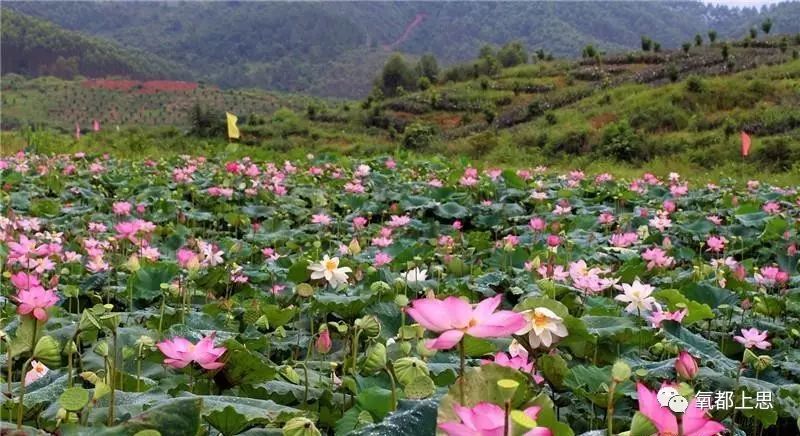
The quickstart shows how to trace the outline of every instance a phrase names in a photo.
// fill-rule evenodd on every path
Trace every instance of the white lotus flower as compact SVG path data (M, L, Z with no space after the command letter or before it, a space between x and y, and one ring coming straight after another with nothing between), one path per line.
M514 333L518 335L528 334L528 340L532 348L545 347L549 347L554 343L568 335L568 331L563 322L563 319L549 309L542 307L535 308L521 313L528 319L528 324L522 329Z
M348 279L347 273L352 272L351 268L347 267L338 267L339 263L339 257L330 258L328 255L324 255L322 261L310 265L307 269L312 270L311 279L320 279L324 278L333 288L336 288L347 283Z
M401 273L401 277L409 284L418 282L425 281L427 277L427 270L420 270L419 268L415 268L412 270L410 270L405 273Z
M623 284L617 287L623 291L623 294L615 296L615 300L623 302L628 304L625 309L627 312L632 313L646 311L653 311L653 306L656 301L651 295L654 289L653 287L647 284L642 284L638 279L632 284Z

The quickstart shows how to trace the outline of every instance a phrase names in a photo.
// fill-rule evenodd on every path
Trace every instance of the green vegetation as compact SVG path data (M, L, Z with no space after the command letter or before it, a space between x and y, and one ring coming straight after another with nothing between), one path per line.
M193 73L192 81L202 80L224 87L253 87L339 97L363 97L371 91L374 77L393 52L400 52L412 59L428 53L434 55L442 68L471 59L482 46L492 45L502 66L511 66L521 59L513 47L496 49L509 41L518 41L543 61L551 53L557 56L578 56L588 43L607 52L639 48L644 35L652 41L650 52L674 48L698 34L706 35L711 25L722 39L743 37L751 27L764 30L765 19L770 18L769 34L800 32L800 2L787 2L760 10L754 8L734 9L695 2L520 2L511 4L479 2L320 3L208 2L5 2L3 14L12 9L46 19L66 28L109 39L127 47L134 47L174 61ZM453 71L451 77L465 78L464 72Z
M48 75L70 79L80 75L99 77L114 75L123 75L134 78L159 78L168 77L178 79L190 76L188 71L175 63L139 50L127 49L99 38L89 37L76 32L66 31L46 21L14 12L5 7L0 17L0 28L2 28L2 63L4 72L12 72L27 75Z
M129 119L120 132L104 131L97 135L86 135L77 143L70 135L73 120L62 118L63 135L38 136L32 141L13 133L3 137L12 152L32 142L41 151L107 150L116 154L213 153L226 148L222 111L231 110L240 116L240 154L269 158L329 152L362 155L392 152L469 158L515 166L545 165L638 171L642 168L719 176L734 172L743 176L770 173L778 180L800 180L800 107L797 103L800 64L781 45L797 50L797 38L761 39L758 44L730 41L693 48L689 54L673 51L610 54L579 61L552 60L498 69L495 74L455 80L449 74L440 74L427 88L391 96L378 92L360 102L283 98L255 91L244 93L250 100L239 100L239 94L203 87L191 92L150 95L104 90L97 100L118 94L120 98L162 98L162 106L177 98L187 109L174 115L184 130L173 127L145 128L148 123ZM39 125L32 134L44 135L44 120L35 117L55 113L69 106L69 99L46 99L43 95L56 95L55 89L88 90L77 83L50 79L24 80L18 77L4 81L4 109L22 125ZM750 158L743 160L739 154L739 131L748 131L755 140ZM424 68L403 62L403 73L416 77ZM485 50L482 58L466 65L486 65L497 52ZM235 101L272 101L265 107L243 104L236 108Z

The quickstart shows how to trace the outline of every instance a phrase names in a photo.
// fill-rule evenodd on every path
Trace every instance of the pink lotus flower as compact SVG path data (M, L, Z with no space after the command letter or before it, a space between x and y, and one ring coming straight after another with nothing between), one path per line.
M759 272L754 275L756 282L762 286L771 287L779 286L788 282L789 277L787 273L783 271L779 268L774 266L766 266L761 268Z
M558 247L561 243L561 239L558 235L550 234L547 238L547 245L550 247Z
M682 350L676 360L675 365L676 373L685 380L691 380L695 378L699 369L696 359L690 354L684 350Z
M650 270L661 267L668 268L674 264L674 258L667 255L665 251L657 247L653 247L655 248L646 249L642 255L643 259L648 262L647 265L647 269Z
M131 213L132 207L131 203L127 202L115 202L112 206L112 210L115 215L123 216L127 216Z
M660 405L655 391L650 391L642 382L637 382L637 388L639 407L639 411L651 421L658 431L658 435L679 435L677 419L674 414L667 408ZM726 430L722 424L709 418L705 411L696 406L696 399L692 399L683 415L682 426L684 435L701 436L712 436Z
M456 404L452 407L461 422L444 422L437 426L449 436L503 436L506 425L506 415L503 408L493 403L483 402L469 408ZM551 430L544 427L536 427L525 434L527 436L552 436ZM524 413L534 420L538 417L540 407L534 406L525 409Z
M771 201L763 205L762 210L768 214L772 215L780 213L781 209L779 204L777 202Z
M17 311L20 315L32 314L38 321L45 321L49 318L46 310L58 302L58 297L53 290L46 290L40 286L37 286L26 289L19 289L14 298L19 304Z
M325 226L330 225L332 221L331 217L325 214L313 214L311 222L314 224L319 224Z
M543 231L545 229L546 225L546 224L545 220L539 217L535 217L530 219L529 226L532 231L539 232Z
M411 220L410 216L404 215L405 216L392 215L390 221L387 225L390 227L396 228L405 226L409 224Z
M114 228L117 233L117 239L128 239L131 243L136 244L138 243L138 239L136 238L136 234L140 229L139 223L136 221L132 221L128 222L121 222L116 224Z
M42 378L49 372L49 368L42 363L33 359L31 362L31 369L26 373L24 381L24 385L27 386L37 380Z
M360 216L353 218L353 226L355 230L363 229L367 224L368 222L369 221L365 218Z
M755 328L748 329L741 329L742 336L734 336L734 340L735 340L743 345L747 348L751 348L755 347L764 350L771 346L770 342L766 340L768 333L766 330L762 332Z
M325 328L320 332L315 344L315 349L321 354L326 354L330 351L332 347L332 343L329 330Z
M534 369L533 362L528 361L527 355L519 355L511 357L505 352L499 352L494 356L493 360L483 360L482 364L486 364L495 363L499 365L522 371L525 373L532 373Z
M721 236L710 236L705 243L709 246L708 251L719 252L723 251L725 248L725 244L729 241L725 237Z
M613 246L622 248L630 246L634 244L638 241L638 234L634 232L627 232L625 233L616 233L612 236L610 241Z
M613 223L614 221L614 216L612 213L608 212L602 212L598 218L598 223L602 224L603 225L608 225Z
M452 223L452 228L455 230L461 230L463 227L463 225L461 221L457 220Z
M668 311L662 311L661 305L655 304L655 310L650 315L649 320L653 328L660 328L663 321L675 321L679 323L682 322L683 318L688 314L688 309L683 309L676 311L672 312Z
M205 337L195 344L182 337L175 337L169 340L165 340L156 344L159 350L165 355L164 364L176 368L183 368L195 361L203 368L209 370L213 370L221 368L225 363L217 361L226 351L225 347L214 348L214 342L215 334L213 333L209 336Z
M186 248L182 248L177 251L176 256L179 265L184 268L190 269L199 267L199 263L200 263L198 254L193 251Z
M474 306L457 297L451 296L443 300L425 298L414 300L407 313L426 329L440 334L438 338L426 342L426 347L430 349L446 350L452 348L462 339L465 333L478 338L502 337L508 336L526 326L527 322L524 316L516 312L504 310L495 312L501 301L502 295L485 299Z
M374 264L372 264L376 267L380 267L389 263L393 260L392 259L390 255L386 253L382 252L377 252L374 259Z
M18 290L28 290L37 287L41 287L41 283L39 279L36 275L30 274L23 272L17 272L10 277L10 280L13 286Z

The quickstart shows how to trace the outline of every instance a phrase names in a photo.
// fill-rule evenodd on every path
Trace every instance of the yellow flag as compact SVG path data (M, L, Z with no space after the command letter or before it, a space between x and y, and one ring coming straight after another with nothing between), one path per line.
M232 139L238 139L240 136L239 130L236 125L238 118L236 115L226 112L227 121L228 137Z

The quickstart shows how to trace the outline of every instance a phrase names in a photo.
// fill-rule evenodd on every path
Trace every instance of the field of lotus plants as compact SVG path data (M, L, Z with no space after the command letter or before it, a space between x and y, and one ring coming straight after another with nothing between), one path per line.
M800 412L800 285L798 245L800 198L798 187L779 187L745 180L698 184L676 173L619 181L613 175L471 167L466 163L383 157L363 161L311 155L301 161L268 163L241 159L190 157L140 161L82 154L52 156L22 153L0 158L0 349L2 434L118 435L457 435L797 435Z

